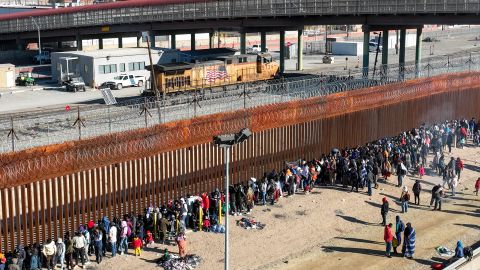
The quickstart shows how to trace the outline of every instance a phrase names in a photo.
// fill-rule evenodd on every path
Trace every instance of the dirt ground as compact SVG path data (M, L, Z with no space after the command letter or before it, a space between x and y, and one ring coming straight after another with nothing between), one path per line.
M280 202L273 206L256 206L250 215L267 226L263 230L249 231L234 225L241 217L231 217L230 222L230 269L281 269L285 270L304 269L353 269L386 269L393 263L396 269L428 269L432 262L444 260L437 255L434 248L440 245L454 248L457 240L461 239L466 247L480 240L479 225L480 209L480 198L473 194L474 182L480 175L480 164L476 161L480 153L480 148L467 148L462 150L453 148L452 157L460 156L465 162L465 169L462 174L456 197L451 198L451 192L447 191L448 197L444 201L441 212L432 210L428 205L430 200L430 191L433 185L441 182L441 178L428 170L421 181L423 189L420 207L410 205L409 213L401 214L400 205L395 202L402 192L395 186L396 177L392 176L388 183L380 183L379 189L375 189L371 199L365 192L355 193L341 189L327 188L317 188L309 195L300 194L287 198L281 198ZM388 198L392 209L389 214L388 221L394 223L396 214L400 215L404 222L411 222L417 233L416 251L413 260L398 257L388 258L384 256L383 228L381 224L380 208L381 200L384 196ZM188 252L199 255L204 259L198 270L223 269L224 234L198 232L187 234ZM89 264L88 269L114 269L119 270L136 268L144 270L161 268L155 264L165 246L157 244L143 252L141 257L127 256L118 256L112 260L109 256L99 265ZM404 182L410 190L416 178L408 174ZM169 251L178 252L176 246L169 246Z

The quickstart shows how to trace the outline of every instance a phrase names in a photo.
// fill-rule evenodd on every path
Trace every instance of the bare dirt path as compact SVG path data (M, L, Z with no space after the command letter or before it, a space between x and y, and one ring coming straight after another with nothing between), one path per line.
M282 198L280 202L273 206L256 206L251 215L259 221L268 225L261 231L247 231L235 225L235 221L241 217L231 217L231 253L230 257L231 269L349 269L353 266L357 269L386 269L394 263L396 269L428 269L432 261L440 259L433 249L440 244L453 249L458 239L469 245L480 240L479 212L480 198L473 195L474 182L480 175L480 166L477 162L480 152L479 148L467 148L462 150L454 149L452 154L465 160L466 167L458 188L457 197L445 199L442 212L432 211L427 205L430 199L430 191L434 184L440 183L441 178L430 173L422 179L423 190L421 207L412 206L408 213L400 214L404 222L411 222L417 233L416 251L414 261L398 257L387 259L384 255L383 228L380 224L381 219L379 206L383 197L387 197L393 210L389 213L388 222L394 223L395 217L400 211L400 206L393 202L400 194L400 189L395 187L396 177L391 177L389 183L381 183L380 188L374 190L374 194L370 199L364 192L354 193L340 189L316 188L312 194L306 195L298 194L289 198ZM188 234L188 252L200 255L204 260L199 270L223 269L223 234L198 232ZM160 257L160 253L166 246L157 244L142 253L142 257L121 256L111 259L107 257L101 265L92 264L87 268L124 270L135 268L144 270L160 268L154 262ZM403 182L411 189L415 178L410 176ZM168 246L173 253L178 251L175 246Z

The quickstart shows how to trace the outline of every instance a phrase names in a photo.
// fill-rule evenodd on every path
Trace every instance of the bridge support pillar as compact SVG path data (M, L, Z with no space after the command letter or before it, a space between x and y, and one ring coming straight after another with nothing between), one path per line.
M363 66L362 64L363 70L363 75L364 77L368 77L369 65L369 56L370 58L369 51L370 47L369 46L370 34L370 30L368 29L364 29L363 51Z
M297 50L297 70L299 71L303 70L303 44L304 46L303 39L303 28L302 30L298 30Z
M103 38L99 38L98 41L98 46L100 50L104 48L103 45Z
M417 27L416 38L416 46L415 59L416 77L419 77L421 70L421 61L422 55L421 57L422 47L422 33L423 29L424 28L420 27L418 29Z
M124 38L120 37L118 39L118 48L123 48L123 39Z
M191 33L191 37L190 38L191 44L190 46L192 51L195 50L196 50L196 37L195 33Z
M141 42L142 36L137 36L136 39L136 47L139 48L141 44Z
M261 45L261 52L266 52L267 48L266 43L266 32L262 32L260 33Z
M405 60L406 36L406 29L401 29L400 32L400 41L399 60L399 80L404 80L405 64Z
M280 57L279 62L280 68L279 66L280 72L280 73L284 73L285 69L285 31L281 30L283 31L280 31Z
M382 36L382 65L386 66L387 64L388 66L388 56L389 38L389 32L388 30L384 30Z
M79 51L83 50L82 41L80 34L77 33L76 37L76 41L77 51Z
M154 33L150 33L149 39L150 45L151 48L155 48L156 44L155 43L156 37Z
M174 34L170 35L171 49L176 49L176 36L177 35Z
M240 35L240 53L242 54L246 54L246 34L245 32L241 32Z
M214 36L215 38L214 32L210 32L209 35L209 47L210 49L214 48Z

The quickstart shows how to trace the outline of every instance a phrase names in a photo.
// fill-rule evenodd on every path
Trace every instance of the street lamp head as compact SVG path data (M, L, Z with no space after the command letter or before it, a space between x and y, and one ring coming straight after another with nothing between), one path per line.
M220 147L226 147L241 143L249 138L252 134L252 133L248 128L244 128L239 132L235 134L227 134L216 136L215 135L213 139L214 143Z
M240 132L236 134L236 143L240 143L248 139L252 134L252 132L247 128L245 128L240 131Z

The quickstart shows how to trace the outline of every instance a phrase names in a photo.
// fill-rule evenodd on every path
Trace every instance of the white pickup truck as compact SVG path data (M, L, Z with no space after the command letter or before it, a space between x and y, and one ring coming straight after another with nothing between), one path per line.
M129 74L119 74L121 75L115 77L111 80L104 84L111 85L116 89L120 90L124 87L130 87L135 86L142 87L146 81L146 80L145 76L136 76Z

